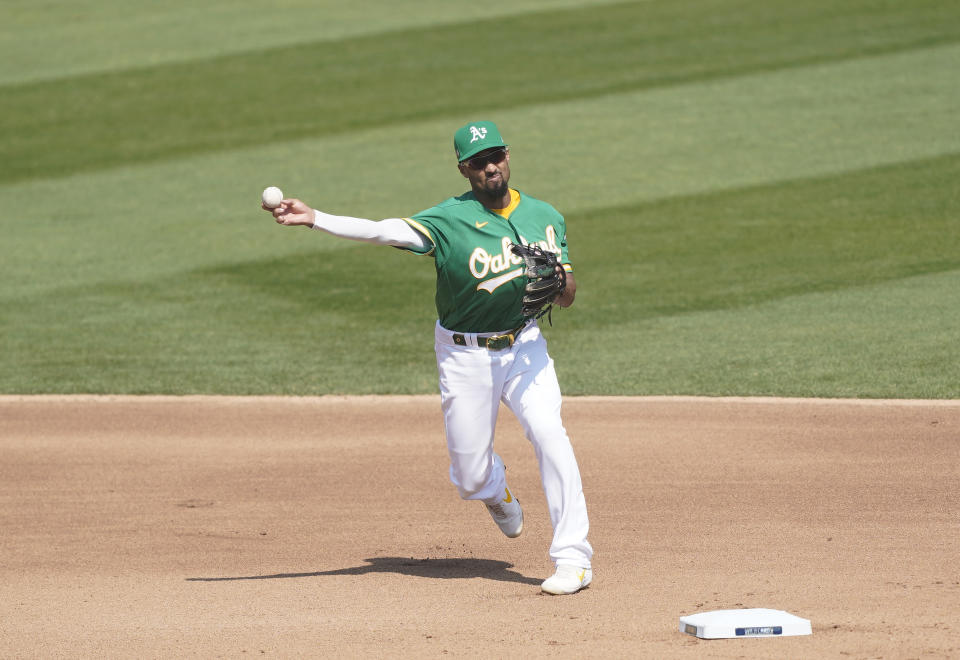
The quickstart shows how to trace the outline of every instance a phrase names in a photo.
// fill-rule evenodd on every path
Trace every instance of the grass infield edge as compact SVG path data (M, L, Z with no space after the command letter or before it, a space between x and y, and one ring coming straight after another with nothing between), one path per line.
M305 396L253 395L240 396L230 395L144 395L60 394L15 395L0 395L0 405L19 403L210 403L233 405L254 405L268 403L277 403L311 405L334 405L343 403L360 404L375 404L386 400L397 403L439 401L439 394L401 395L327 395ZM888 399L822 398L746 396L724 396L654 395L638 396L564 395L564 399L581 402L638 403L705 403L734 404L804 404L831 405L960 407L960 399Z

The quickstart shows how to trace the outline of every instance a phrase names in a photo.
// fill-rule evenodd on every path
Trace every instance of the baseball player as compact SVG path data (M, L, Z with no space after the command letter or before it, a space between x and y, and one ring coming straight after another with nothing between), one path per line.
M435 344L446 439L450 460L449 477L463 499L482 501L503 533L512 538L521 535L524 515L518 500L506 481L504 464L493 448L494 430L501 401L516 415L535 451L554 532L550 552L556 573L541 584L543 593L572 595L592 582L592 548L587 539L589 523L577 461L561 419L561 395L553 363L535 318L522 313L527 278L522 259L511 251L511 245L537 245L558 256L566 284L552 302L566 308L574 302L576 286L567 252L565 220L552 206L510 187L510 151L494 122L476 121L461 127L453 136L459 171L469 181L471 190L407 218L390 218L379 221L321 213L298 199L285 199L271 211L278 224L308 226L343 238L391 246L432 257L437 272Z

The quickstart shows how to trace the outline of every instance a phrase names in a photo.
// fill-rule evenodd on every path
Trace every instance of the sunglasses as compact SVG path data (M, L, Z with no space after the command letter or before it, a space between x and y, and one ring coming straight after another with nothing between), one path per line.
M466 161L467 166L474 170L483 170L489 164L499 164L506 158L506 148L499 148L485 154L476 156L471 158Z

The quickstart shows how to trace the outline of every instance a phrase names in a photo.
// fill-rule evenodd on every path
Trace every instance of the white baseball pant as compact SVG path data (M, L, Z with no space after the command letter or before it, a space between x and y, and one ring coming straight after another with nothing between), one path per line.
M435 340L442 405L450 463L450 478L463 499L498 501L507 485L503 466L493 451L494 431L501 401L516 415L534 449L539 465L542 485L554 530L550 555L555 564L568 564L590 569L593 550L587 539L589 524L579 468L570 442L561 420L561 394L553 362L548 354L546 342L534 321L522 330L512 348L497 351L477 346L476 336L464 333L468 345L455 345L452 332L436 323Z

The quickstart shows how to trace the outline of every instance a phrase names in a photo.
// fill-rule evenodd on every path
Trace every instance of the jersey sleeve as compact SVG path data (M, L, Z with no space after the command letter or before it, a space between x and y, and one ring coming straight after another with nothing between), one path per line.
M439 269L448 257L450 252L449 219L442 204L420 212L404 220L419 233L427 239L428 245L425 249L410 249L412 253L434 257Z
M435 256L436 242L434 236L435 231L433 230L430 222L418 215L411 218L402 218L408 225L425 238L427 239L427 245L422 249L410 247L401 248L416 254Z

